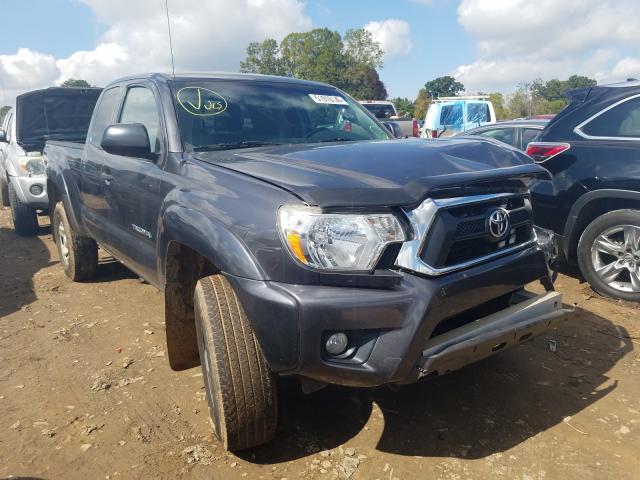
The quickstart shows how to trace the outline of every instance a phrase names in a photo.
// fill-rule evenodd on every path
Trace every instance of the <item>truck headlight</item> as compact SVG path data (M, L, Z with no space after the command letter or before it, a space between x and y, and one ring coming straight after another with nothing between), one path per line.
M391 214L363 214L323 213L318 208L299 206L283 206L279 209L278 218L279 228L283 241L291 255L298 261L307 266L318 269L329 270L370 271L376 264L388 244L405 241L405 234L397 218Z
M18 158L18 162L21 170L26 173L30 175L45 175L45 165L42 157L38 152L36 156L35 154L29 153L26 155Z

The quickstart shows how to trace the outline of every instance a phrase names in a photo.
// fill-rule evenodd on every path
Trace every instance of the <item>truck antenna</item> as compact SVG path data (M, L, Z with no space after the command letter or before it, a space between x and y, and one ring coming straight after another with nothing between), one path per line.
M172 44L172 39L170 21L169 11L168 4L168 0L165 0L165 7L167 19L168 32L169 40L170 51L172 71L173 77L174 83L175 81L175 68L173 51Z

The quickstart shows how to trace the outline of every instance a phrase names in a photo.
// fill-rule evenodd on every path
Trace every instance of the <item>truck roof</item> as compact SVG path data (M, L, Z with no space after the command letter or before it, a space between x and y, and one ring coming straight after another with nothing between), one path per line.
M247 73L217 72L208 72L178 73L174 75L170 73L150 72L152 73L143 73L131 75L119 78L111 82L111 84L134 80L147 79L152 79L166 82L176 80L191 80L200 79L223 80L257 81L264 82L296 84L307 85L313 85L327 87L333 87L325 83L287 77Z

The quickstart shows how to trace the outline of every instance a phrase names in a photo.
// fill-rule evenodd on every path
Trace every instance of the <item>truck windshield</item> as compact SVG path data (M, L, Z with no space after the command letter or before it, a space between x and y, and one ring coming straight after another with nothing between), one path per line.
M270 82L211 80L176 81L172 86L180 131L187 151L225 150L266 145L385 139L390 138L386 131L370 117L358 103L331 87Z

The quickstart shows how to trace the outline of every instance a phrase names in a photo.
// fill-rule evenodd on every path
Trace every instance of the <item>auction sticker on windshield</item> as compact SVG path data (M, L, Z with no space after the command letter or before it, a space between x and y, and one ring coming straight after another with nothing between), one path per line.
M329 95L313 94L309 94L309 96L315 103L322 104L346 105L348 105L347 101L343 98L339 96Z
M191 86L182 88L178 91L176 96L179 103L189 114L200 116L210 116L219 114L223 112L227 109L227 100L219 94L211 90L201 87Z

